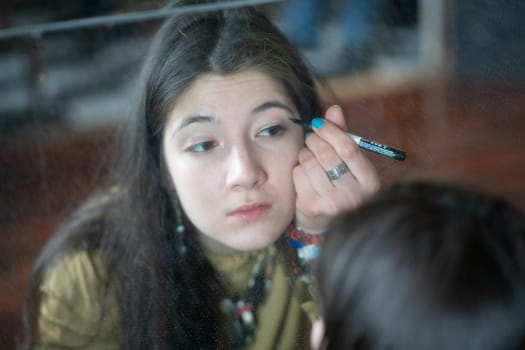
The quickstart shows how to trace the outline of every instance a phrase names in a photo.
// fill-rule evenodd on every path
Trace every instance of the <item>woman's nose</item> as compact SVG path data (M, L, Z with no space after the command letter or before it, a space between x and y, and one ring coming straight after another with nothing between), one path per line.
M267 178L267 174L259 155L252 149L248 147L237 147L232 149L231 154L230 152L227 173L227 186L232 189L236 190L243 189L251 189L260 185L265 182Z

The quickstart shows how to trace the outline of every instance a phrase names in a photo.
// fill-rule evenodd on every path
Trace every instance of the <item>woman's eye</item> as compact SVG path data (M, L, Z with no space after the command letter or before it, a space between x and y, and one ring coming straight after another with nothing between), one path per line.
M206 152L212 149L218 145L215 141L202 141L204 142L199 142L192 145L186 148L187 151L195 153L201 153Z
M283 126L279 125L273 125L263 129L259 132L259 136L268 137L275 136L281 134L285 130Z

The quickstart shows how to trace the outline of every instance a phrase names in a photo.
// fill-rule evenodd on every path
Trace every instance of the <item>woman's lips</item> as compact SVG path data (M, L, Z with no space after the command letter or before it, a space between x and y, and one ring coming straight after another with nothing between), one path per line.
M243 205L232 211L228 213L228 215L236 218L242 221L252 221L256 220L265 215L267 211L271 208L271 205L263 203L257 203L251 204Z

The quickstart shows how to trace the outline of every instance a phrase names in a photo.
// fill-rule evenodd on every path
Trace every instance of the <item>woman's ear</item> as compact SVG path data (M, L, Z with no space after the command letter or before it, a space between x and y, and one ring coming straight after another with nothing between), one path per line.
M314 321L312 325L310 343L311 341L311 349L314 350L321 350L321 344L324 334L325 331L324 326L324 321L320 318L315 321Z

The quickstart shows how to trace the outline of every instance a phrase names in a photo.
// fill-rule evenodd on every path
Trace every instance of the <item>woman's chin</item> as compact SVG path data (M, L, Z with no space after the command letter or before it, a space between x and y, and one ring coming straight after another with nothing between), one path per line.
M255 251L263 249L273 244L280 237L281 233L279 233L270 236L259 233L250 233L248 234L239 232L236 236L231 238L233 239L219 241L205 235L201 235L201 242L206 249L218 254L230 254L234 253Z

